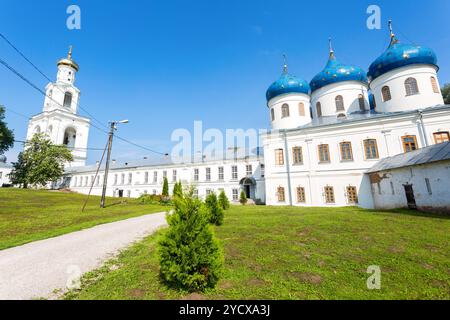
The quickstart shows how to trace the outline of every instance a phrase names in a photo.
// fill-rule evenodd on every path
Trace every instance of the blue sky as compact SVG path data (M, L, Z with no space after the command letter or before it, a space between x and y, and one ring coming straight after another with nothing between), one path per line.
M206 0L196 1L66 1L0 0L0 30L5 35L51 78L56 78L56 61L65 56L69 45L74 45L74 59L81 66L76 85L82 90L81 105L105 124L110 120L127 118L131 123L120 128L120 135L139 144L164 152L170 152L172 145L170 138L172 131L177 128L193 129L194 120L202 120L205 128L269 128L269 119L265 98L265 90L281 74L282 52L287 54L291 73L309 80L324 67L328 53L327 38L332 36L337 57L340 61L360 66L367 70L371 62L384 51L388 43L387 19L392 18L398 38L404 42L420 44L434 48L439 58L441 85L450 81L450 34L447 21L450 10L450 1L367 1L363 0L319 1ZM30 116L41 112L44 97L0 65L0 103L17 112ZM33 69L0 39L0 57L19 70L43 89L48 82ZM116 140L113 152L113 158L126 160L151 155L151 153ZM66 25L66 8L71 4L79 5L82 12L82 30L67 30ZM368 30L366 9L371 4L380 5L382 12L382 30ZM27 120L7 111L7 122L15 132L17 139L25 139ZM90 148L104 147L106 141L105 134L91 127L89 143ZM18 143L7 155L10 160L14 160L21 147ZM88 162L93 164L100 156L99 151L90 151Z

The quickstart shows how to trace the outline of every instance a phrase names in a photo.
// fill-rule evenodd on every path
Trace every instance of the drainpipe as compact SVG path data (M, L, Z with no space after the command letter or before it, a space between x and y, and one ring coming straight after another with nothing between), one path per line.
M286 130L284 130L284 141L285 147L286 153L285 151L286 157L286 170L288 182L288 186L289 204L291 206L293 206L292 191L291 180L290 165L289 156L289 152L287 138Z
M422 134L424 138L425 147L428 147L429 145L428 138L427 136L425 127L423 119L423 112L420 110L418 110L419 118Z
M313 201L312 183L311 181L311 173L312 169L311 162L310 145L312 141L312 139L308 139L304 141L307 143L308 162L308 181L309 185L308 190L309 188L309 193L310 203L312 207Z

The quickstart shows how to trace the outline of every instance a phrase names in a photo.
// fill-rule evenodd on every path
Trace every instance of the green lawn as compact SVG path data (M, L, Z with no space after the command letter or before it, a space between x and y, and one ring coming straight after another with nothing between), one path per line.
M83 195L56 192L0 188L0 250L38 240L44 239L106 223L156 212L167 211L167 207L142 205L135 200L128 200L123 204L117 199L107 199L107 209L100 209L99 205L100 201L99 197L91 197L84 213L80 211L87 196Z
M225 226L214 228L224 247L225 255L225 273L217 288L202 294L189 294L169 289L159 281L156 247L157 240L161 233L136 244L100 269L83 277L82 290L66 294L66 299L292 299L450 299L450 218L418 215L408 211L386 212L375 212L354 208L338 208L332 209L312 208L234 207L226 212ZM381 290L367 290L367 268L372 265L380 266L382 273Z

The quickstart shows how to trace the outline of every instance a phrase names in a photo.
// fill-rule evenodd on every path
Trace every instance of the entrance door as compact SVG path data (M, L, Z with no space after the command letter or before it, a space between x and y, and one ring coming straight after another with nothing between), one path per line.
M413 210L417 209L416 201L415 199L413 187L412 185L404 185L406 197L407 198L408 208Z
M245 185L245 191L247 199L250 199L251 198L250 185Z
M119 190L118 194L119 192L119 198L123 198L124 194L124 191L123 190Z

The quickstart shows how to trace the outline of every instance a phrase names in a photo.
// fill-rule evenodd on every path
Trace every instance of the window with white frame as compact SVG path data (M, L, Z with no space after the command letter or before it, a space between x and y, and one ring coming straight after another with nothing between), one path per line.
M198 182L199 180L199 169L195 168L197 169L194 169L194 181Z
M163 172L163 178L167 178L167 172L165 169Z
M264 178L265 176L265 165L261 164L261 177Z
M154 171L153 176L153 182L154 184L157 183L158 179L158 172L156 171Z
M125 174L121 174L121 185L124 185L125 183Z
M219 181L223 181L224 179L224 167L219 167L218 170L218 177Z
M144 183L147 184L148 184L149 180L149 173L147 172L145 172L144 179Z
M232 192L232 197L233 201L238 201L239 199L239 190L237 189L233 189Z
M211 168L206 168L206 181L211 181Z
M234 165L233 167L232 165L232 180L238 180L238 167Z
M177 182L177 170L173 170L173 182Z
M246 175L249 176L253 175L253 169L252 165L246 165Z
M128 176L128 184L131 185L132 183L132 173L129 173Z

